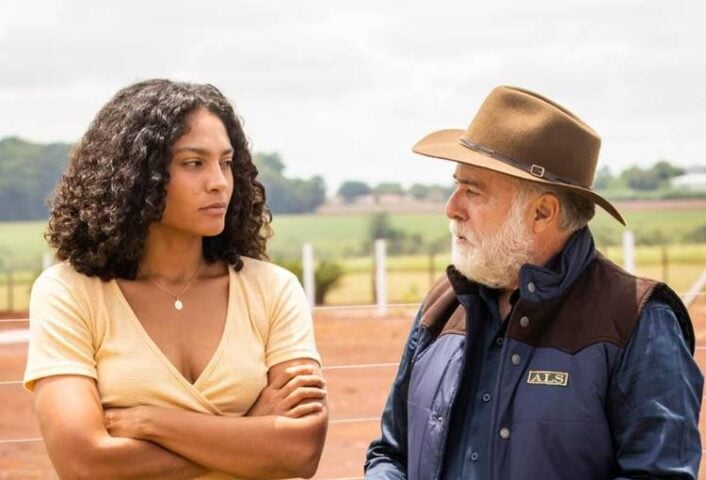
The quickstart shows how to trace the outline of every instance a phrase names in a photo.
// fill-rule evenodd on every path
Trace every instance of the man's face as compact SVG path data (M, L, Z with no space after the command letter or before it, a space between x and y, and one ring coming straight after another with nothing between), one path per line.
M447 203L446 210L452 234L452 260L455 267L468 278L482 284L495 288L507 289L516 287L520 266L532 261L533 236L528 223L526 202L517 203L519 186L518 181L504 175L491 171L458 163L455 173L456 187Z

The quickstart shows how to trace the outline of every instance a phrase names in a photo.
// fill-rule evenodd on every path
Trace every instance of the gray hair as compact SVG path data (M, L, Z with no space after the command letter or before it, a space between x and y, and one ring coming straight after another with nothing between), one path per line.
M595 214L595 205L593 201L570 190L551 185L517 179L518 188L516 201L523 203L530 201L532 196L546 194L552 194L558 198L560 205L560 213L559 226L561 230L572 233L586 226Z

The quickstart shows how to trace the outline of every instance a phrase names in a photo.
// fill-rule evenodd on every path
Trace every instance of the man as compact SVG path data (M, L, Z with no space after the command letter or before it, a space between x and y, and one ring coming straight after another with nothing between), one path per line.
M694 333L688 313L676 294L664 284L630 275L596 252L588 224L598 204L624 225L622 217L610 203L591 190L600 143L597 133L570 112L540 95L518 88L498 87L488 96L467 130L443 130L430 134L414 146L415 153L456 162L455 189L446 205L452 233L452 266L428 294L414 323L382 419L382 436L370 444L366 464L366 479L596 480L638 478L696 479L701 453L698 422L704 380L693 359Z

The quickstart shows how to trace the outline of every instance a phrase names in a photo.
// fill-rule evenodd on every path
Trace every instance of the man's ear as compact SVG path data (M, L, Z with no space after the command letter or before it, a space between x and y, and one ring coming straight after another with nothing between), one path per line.
M559 228L559 223L561 211L561 205L557 196L551 193L543 193L532 202L531 211L532 215L531 224L534 233L540 233L545 231L550 228Z

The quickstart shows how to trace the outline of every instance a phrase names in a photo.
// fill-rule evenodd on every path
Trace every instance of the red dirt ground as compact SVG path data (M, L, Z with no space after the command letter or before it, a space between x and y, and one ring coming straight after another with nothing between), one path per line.
M365 450L371 439L379 435L378 419L396 369L392 366L339 369L330 367L349 365L397 363L414 313L414 308L392 310L383 315L372 309L353 309L318 310L315 315L315 325L318 345L324 360L329 389L331 420L325 450L315 479L335 479L362 477L362 467ZM0 480L56 479L41 441L21 444L0 444ZM31 405L31 396L22 389L21 385L0 385L0 401L3 407L0 416L0 440L28 438L38 438L39 434ZM26 344L0 345L0 382L20 379L24 368ZM706 298L702 297L690 308L697 333L697 344L706 345ZM696 357L702 371L706 371L706 350L698 350ZM701 431L706 433L706 420L702 419ZM706 480L705 465L699 479ZM0 328L7 327L0 322Z

